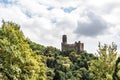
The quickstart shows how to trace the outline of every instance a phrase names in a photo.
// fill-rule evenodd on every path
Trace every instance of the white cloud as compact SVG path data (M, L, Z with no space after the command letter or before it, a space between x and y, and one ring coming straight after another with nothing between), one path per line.
M91 37L100 35L104 35L102 34L107 33L108 25L109 24L105 22L107 21L105 21L99 16L92 12L88 11L87 14L84 14L87 16L89 20L89 22L87 19L87 22L78 22L77 29L76 27L75 33L79 36L77 37L81 36L85 36L88 37L86 36ZM111 26L110 24L109 26Z
M80 40L85 43L85 49L89 52L95 52L97 48L98 41L100 41L103 43L110 43L114 41L114 42L119 43L119 39L120 33L119 35L120 27L119 29L120 24L120 20L119 16L120 12L120 1L118 0L104 0L106 1L98 0L100 1L96 0L8 0L12 2L12 5L11 3L7 4L9 3L0 2L0 20L3 19L16 22L17 23L21 25L21 28L25 34L25 36L36 42L46 45L51 45L60 48L61 38L62 34L67 34L68 36L69 42L71 43L77 40ZM95 26L94 22L95 23L99 21L106 22L106 25L108 25L107 30L108 28L109 33L107 32L103 32L107 35L101 34L102 33L97 34L97 37L92 36L90 37L81 36L81 34L78 38L77 36L74 32L77 28L77 24L78 22L82 23L84 22L89 23L90 20L88 16L86 15L84 15L90 11L94 12L92 13L97 15L93 17L99 19L97 20L92 20L94 25L94 27L98 28L97 26L102 25L101 24L101 23L98 25L97 23ZM69 13L67 13L63 10L68 8L71 7L76 8ZM83 29L81 24L81 30ZM101 17L99 18L97 18L97 16ZM92 27L93 26L89 27L92 28ZM101 28L104 29L104 27ZM85 34L87 32L86 30ZM60 9L63 8L65 9ZM116 37L117 35L117 39Z
M0 19L4 19L8 21L8 20L11 21L16 22L20 24L24 22L24 20L28 19L27 18L25 14L21 12L21 11L18 7L14 6L10 6L12 7L4 8L5 7L2 8L1 6L0 11Z

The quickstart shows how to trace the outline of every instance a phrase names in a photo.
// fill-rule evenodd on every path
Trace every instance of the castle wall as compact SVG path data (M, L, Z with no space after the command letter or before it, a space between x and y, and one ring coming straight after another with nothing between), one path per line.
M62 40L61 47L62 51L64 51L69 49L73 49L78 53L82 53L80 52L84 51L84 44L79 41L74 43L75 44L67 44L67 36L65 35L63 35Z
M62 51L64 51L70 49L75 49L75 44L68 44L62 43Z

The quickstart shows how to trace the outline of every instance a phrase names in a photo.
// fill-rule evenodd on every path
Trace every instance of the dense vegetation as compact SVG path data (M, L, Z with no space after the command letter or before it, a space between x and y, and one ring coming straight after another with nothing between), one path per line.
M5 80L46 80L45 70L45 66L40 59L42 58L36 54L35 53L29 46L27 39L26 40L23 34L20 30L20 27L16 24L8 22L3 22L2 28L0 30L0 79Z
M23 33L20 30L20 26L14 23L10 22L4 22L3 20L3 24L1 28L0 29L0 80L120 80L120 57L118 57L117 48L117 46L113 43L110 45L103 45L99 44L98 47L98 52L97 54L87 53L87 51L84 51L79 54L77 53L72 49L67 50L63 52L58 49L51 46L48 46L46 47L42 45L36 43L24 37Z

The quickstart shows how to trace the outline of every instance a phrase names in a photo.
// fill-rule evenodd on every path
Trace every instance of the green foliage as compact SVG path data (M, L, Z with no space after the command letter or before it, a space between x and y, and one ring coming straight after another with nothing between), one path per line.
M115 69L113 75L113 80L120 80L120 57L118 57L118 59L116 61Z
M28 39L27 39L31 49L37 54L40 55L44 55L45 50L46 48L44 46L31 41Z
M42 56L45 61L43 61L46 65L47 66L47 70L46 74L47 76L47 80L70 80L68 79L73 80L90 80L90 77L88 69L88 62L94 59L96 59L93 54L88 54L87 52L83 52L79 54L75 53L75 51L71 49L67 50L63 52L62 52L59 50L51 46L45 47L30 41L29 42L30 46L31 44L30 48L31 47L33 51L38 52L37 54Z
M47 68L47 80L53 80L54 76L55 76L54 69L50 68Z
M109 46L105 44L106 45L102 46L99 44L99 49L98 53L99 53L98 59L94 60L93 59L90 63L89 70L91 72L90 75L92 79L93 80L113 80L112 77L113 71L114 73L115 66L115 62L117 55L116 49L116 45L114 44L113 44Z
M66 80L66 76L64 72L59 70L55 70L55 76L53 80Z
M119 80L120 78L120 56L116 61L117 55L117 46L113 43L109 46L105 44L103 47L99 42L99 47L98 54L100 55L95 55L88 53L85 51L84 51L80 53L79 54L74 51L74 49L69 49L65 51L62 52L58 49L51 46L47 46L47 47L44 46L31 41L30 40L25 38L22 32L21 30L20 32L20 26L14 23L10 22L4 22L3 20L3 24L1 29L0 27L0 79L5 80Z
M36 55L29 46L29 45L23 34L20 30L20 28L17 24L10 22L3 22L2 28L0 30L0 79L5 80L45 80L46 78L45 71L45 67L43 63L42 63L40 59L41 59L41 57Z
M55 57L59 56L61 52L60 53L60 49L59 51L58 49L51 46L47 46L49 47L46 47L44 54L45 56L50 57Z

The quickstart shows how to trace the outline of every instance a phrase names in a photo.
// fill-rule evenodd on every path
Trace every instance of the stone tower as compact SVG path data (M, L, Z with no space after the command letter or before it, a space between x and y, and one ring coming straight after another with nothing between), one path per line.
M75 53L82 53L80 52L84 51L84 43L79 42L81 41L76 42L73 44L68 44L67 41L67 35L63 35L62 37L61 50L64 51L69 49L73 49L77 52Z
M62 37L62 41L63 43L67 43L67 35L63 35Z

